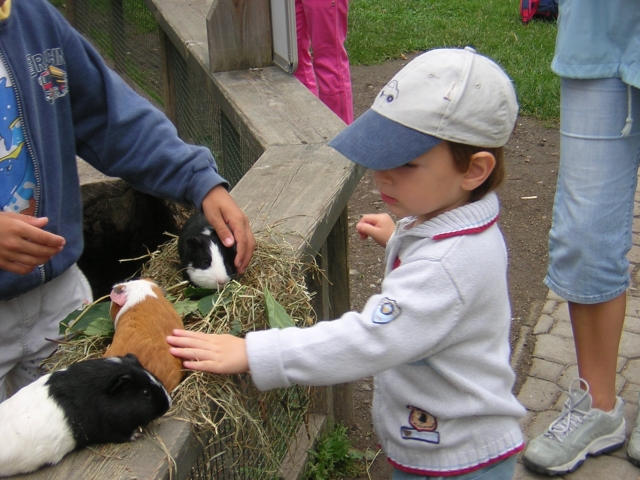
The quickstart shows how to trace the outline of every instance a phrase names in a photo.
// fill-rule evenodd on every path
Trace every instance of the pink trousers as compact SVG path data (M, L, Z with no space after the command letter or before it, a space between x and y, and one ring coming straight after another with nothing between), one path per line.
M295 0L296 14L298 58L298 67L294 75L346 123L350 124L353 120L353 104L349 60L344 44L347 35L348 21L348 0Z

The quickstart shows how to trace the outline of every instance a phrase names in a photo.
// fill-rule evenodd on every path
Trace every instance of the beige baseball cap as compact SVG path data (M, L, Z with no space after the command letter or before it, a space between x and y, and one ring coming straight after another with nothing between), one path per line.
M330 145L354 162L375 170L391 169L405 164L428 151L443 140L481 147L500 147L506 144L514 128L518 110L518 102L512 81L499 65L487 57L479 54L471 47L430 50L416 57L395 75L381 90L370 108L330 141Z

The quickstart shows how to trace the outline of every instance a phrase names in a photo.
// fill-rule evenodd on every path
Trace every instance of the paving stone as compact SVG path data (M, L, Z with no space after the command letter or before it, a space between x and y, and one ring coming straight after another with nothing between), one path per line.
M534 328L534 334L538 335L545 333L549 333L552 328L554 323L554 318L547 314L542 314L539 319Z
M535 411L539 411L551 408L558 394L558 387L552 382L532 377L528 377L522 386L519 393L518 398L525 408Z
M627 362L624 368L622 372L621 372L628 381L636 384L640 384L640 359L632 359Z
M620 354L628 358L640 358L640 334L629 332L624 332L621 339L620 344L619 350Z
M573 340L572 338L563 337L547 334L543 334L536 337L536 343L534 351L534 356L540 358L559 363L569 364L575 362L575 350Z
M628 313L625 318L624 327L624 331L634 333L640 334L640 319L639 317L640 313L637 309L633 312L633 316L631 316L629 310L628 306Z
M544 305L542 309L542 313L545 314L549 315L553 313L553 312L557 306L558 302L555 300L548 299L550 294L548 294L548 298Z
M569 304L565 301L559 303L553 313L553 316L556 321L562 321L570 323L570 319L568 305Z
M565 367L564 365L537 358L533 358L529 372L529 376L552 382L557 381Z
M559 336L569 338L573 341L573 333L570 321L557 321L549 332L550 334Z
M581 467L574 472L562 477L567 480L637 480L640 470L624 459L616 455L606 454L595 457L588 457ZM625 449L621 449L623 453Z

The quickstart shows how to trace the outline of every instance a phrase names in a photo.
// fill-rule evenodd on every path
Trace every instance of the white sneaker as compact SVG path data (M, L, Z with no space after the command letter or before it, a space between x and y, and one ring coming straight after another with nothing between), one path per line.
M627 455L630 462L639 467L640 467L640 395L639 393L638 413L637 411L635 424L630 437L627 449Z
M616 404L610 413L591 407L592 399L589 393L589 386L585 380L578 378L572 382L562 412L550 425L547 431L530 442L523 455L523 463L531 470L548 475L558 475L571 472L580 466L588 455L597 455L611 451L622 446L625 440L625 421L623 413L623 400L616 396ZM581 389L581 385L585 386L586 390Z

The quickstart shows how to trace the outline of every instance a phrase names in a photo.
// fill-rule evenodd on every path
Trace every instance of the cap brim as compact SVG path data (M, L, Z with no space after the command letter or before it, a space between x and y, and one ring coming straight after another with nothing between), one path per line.
M405 165L417 157L425 153L443 140L404 126L385 117L370 109L365 112L329 142L329 146L334 148L350 160L369 169L378 170L386 170Z

